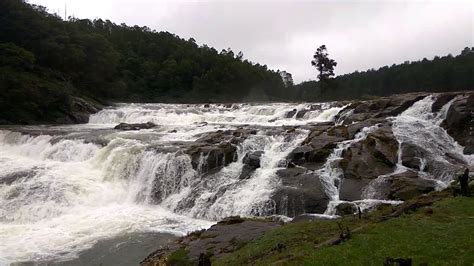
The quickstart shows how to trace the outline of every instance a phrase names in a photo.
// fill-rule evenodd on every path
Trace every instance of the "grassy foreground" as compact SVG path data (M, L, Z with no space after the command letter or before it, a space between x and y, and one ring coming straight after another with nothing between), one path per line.
M284 225L267 233L257 240L246 244L240 249L225 257L212 261L213 265L357 265L382 265L386 257L403 258L413 258L413 265L424 263L431 265L474 265L474 198L452 197L447 197L429 207L420 207L405 211L401 215L387 219L381 218L393 215L393 210L389 207L383 208L360 220L353 217L346 217L338 220L324 221L303 222ZM351 238L338 245L332 245L327 241L339 235L339 224L351 231Z

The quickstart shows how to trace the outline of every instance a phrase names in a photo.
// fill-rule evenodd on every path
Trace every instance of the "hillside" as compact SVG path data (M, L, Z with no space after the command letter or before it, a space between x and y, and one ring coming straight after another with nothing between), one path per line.
M76 106L74 96L104 102L119 101L132 102L194 102L272 100L282 96L283 83L279 73L270 70L265 66L244 60L242 53L235 54L230 48L220 52L205 45L199 47L193 39L185 40L168 32L158 32L146 27L118 25L108 21L70 18L67 22L48 12L45 8L26 3L21 0L6 0L0 2L0 102L0 123L84 122L84 119L77 119L74 114L75 109L85 109Z
M357 99L411 92L432 92L472 90L474 86L474 49L466 47L458 56L435 57L432 61L427 59L342 75L330 80L321 88L320 82L308 81L295 85L284 78L292 77L288 72L271 70L264 65L246 60L242 52L236 53L229 48L219 51L206 45L198 45L194 39L185 40L172 33L153 30L147 27L116 24L108 20L97 19L93 20L72 18L65 21L40 6L31 5L21 0L5 0L0 2L0 101L0 124L75 123L86 123L89 115L111 102L163 102L186 103L223 102L327 101Z

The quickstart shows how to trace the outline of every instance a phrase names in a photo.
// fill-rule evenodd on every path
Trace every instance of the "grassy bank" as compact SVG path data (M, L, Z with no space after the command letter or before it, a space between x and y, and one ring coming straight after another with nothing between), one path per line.
M360 220L355 217L346 217L339 220L304 222L288 224L271 231L256 241L248 243L238 250L223 258L212 261L214 265L266 265L270 264L287 265L382 265L386 257L400 257L413 259L413 265L424 263L431 265L472 265L474 261L474 198L447 197L428 207L421 203L427 199L418 199L407 204L408 208L400 212L400 208L385 207L367 216ZM336 238L340 232L340 225L351 230L351 238L335 246L328 240Z

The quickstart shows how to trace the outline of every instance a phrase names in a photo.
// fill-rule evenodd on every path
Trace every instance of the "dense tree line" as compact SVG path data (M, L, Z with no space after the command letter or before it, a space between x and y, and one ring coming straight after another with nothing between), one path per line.
M279 72L270 70L264 65L256 64L244 59L242 53L235 54L230 48L220 52L205 45L199 47L193 39L185 40L168 32L157 32L146 27L118 25L107 20L94 20L70 18L65 21L53 14L48 13L44 7L29 4L21 0L1 0L0 8L0 120L21 122L51 120L68 112L72 95L86 97L100 101L183 102L274 100L282 99L285 86Z
M262 65L244 59L242 52L235 54L230 48L220 51L206 45L197 45L194 39L185 40L168 32L157 32L147 27L120 25L101 19L94 20L70 18L65 22L56 15L48 13L44 7L29 4L21 0L0 0L0 123L62 122L65 116L70 116L76 97L99 102L125 101L134 102L213 102L256 101L318 101L348 99L417 91L446 91L474 89L474 50L466 47L459 56L447 56L379 68L361 72L357 72L323 80L325 86L315 81L309 81L294 85L291 74L285 71L273 71ZM321 61L314 57L316 66Z
M321 85L319 81L308 81L300 83L294 87L293 97L297 100L332 100L353 99L374 96L385 96L394 94L425 91L431 91L436 92L447 91L474 90L474 48L465 47L458 56L449 55L441 57L436 56L431 61L425 58L421 61L407 62L396 65L382 67L376 70L372 69L365 71L352 73L338 76L334 78L327 80L321 90Z

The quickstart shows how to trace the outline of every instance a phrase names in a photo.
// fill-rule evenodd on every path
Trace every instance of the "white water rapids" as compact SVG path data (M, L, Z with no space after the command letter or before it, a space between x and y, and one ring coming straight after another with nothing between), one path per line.
M269 128L284 125L302 125L333 120L342 107L334 107L330 104L268 104L262 105L236 104L232 106L214 105L144 104L121 104L90 116L90 124L65 126L29 126L4 128L0 133L0 264L27 261L65 261L76 257L83 251L92 247L97 241L135 232L161 232L181 235L194 230L210 227L217 220L230 215L264 215L269 213L269 196L278 182L275 175L288 153L303 141L307 134L306 130L298 130L289 137L267 134ZM177 149L172 149L176 142L192 143L204 133L218 130L235 129L241 125L251 125L260 129L237 147L238 159L215 173L202 178L198 170L192 168L190 156ZM248 151L263 151L261 166L247 179L241 181L238 177L243 166L242 159ZM150 121L160 126L156 128L137 131L118 131L111 129L120 122L138 123ZM159 185L159 204L154 203L153 187Z
M308 136L307 125L334 120L343 106L336 103L312 104L276 104L193 105L177 104L119 104L91 116L89 124L64 126L27 126L5 127L0 130L0 265L16 262L59 262L73 259L102 240L134 233L149 233L158 232L179 235L210 226L220 219L231 215L258 216L274 214L275 203L269 199L280 181L276 175L277 170L285 166L285 157ZM430 111L435 98L431 96L417 102L397 117L392 117L394 135L399 143L413 143L425 148L430 159L440 164L429 166L429 171L419 170L420 176L430 178L436 176L441 186L446 185L454 174L449 168L450 164L443 156L448 152L472 164L474 157L462 155L462 148L440 126L452 101L435 114ZM253 128L256 132L237 144L237 159L214 172L203 174L201 164L193 168L191 156L182 151L205 134L222 130L235 130L242 127ZM339 183L344 174L337 165L343 151L353 143L365 139L377 126L363 128L353 139L339 142L322 168L316 171L330 199L326 214L333 215L335 206L339 203ZM263 151L259 167L246 179L238 178L244 166L243 159L247 153ZM376 195L376 184L385 177L381 175L366 188L365 199L355 203L364 209L381 202ZM154 122L157 128L129 131L113 130L114 126L121 122L134 123ZM282 126L302 126L289 134L272 133L285 131ZM400 153L395 173L404 170Z

